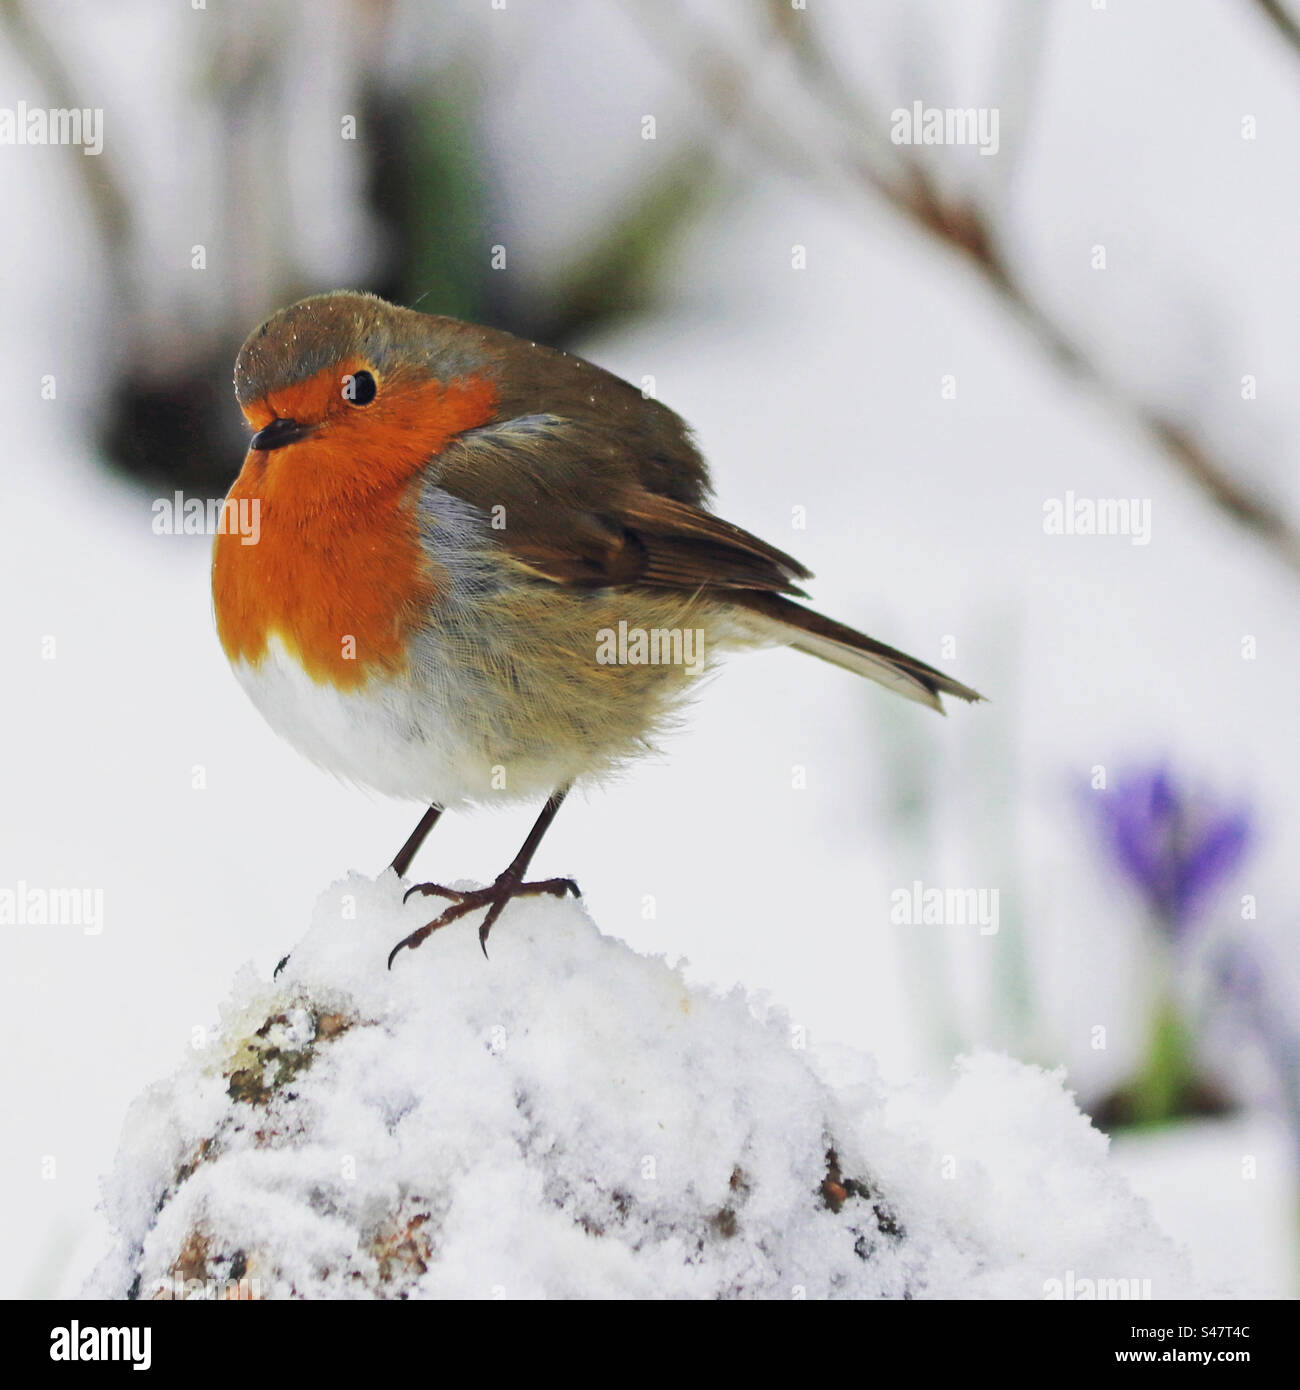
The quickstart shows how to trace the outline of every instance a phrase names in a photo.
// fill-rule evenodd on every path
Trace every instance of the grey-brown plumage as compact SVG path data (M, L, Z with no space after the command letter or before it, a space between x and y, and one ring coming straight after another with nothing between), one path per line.
M782 642L880 682L897 692L941 710L940 693L977 701L979 693L930 666L792 601L811 572L791 556L709 511L709 473L686 423L672 410L605 370L581 358L481 326L392 306L372 295L339 293L307 299L282 311L250 335L239 355L234 381L241 405L260 399L353 355L369 361L388 390L417 375L444 381L484 376L495 386L492 418L452 439L431 462L428 480L485 513L504 506L509 521L493 538L517 564L539 579L583 589L668 590L727 601L756 637Z

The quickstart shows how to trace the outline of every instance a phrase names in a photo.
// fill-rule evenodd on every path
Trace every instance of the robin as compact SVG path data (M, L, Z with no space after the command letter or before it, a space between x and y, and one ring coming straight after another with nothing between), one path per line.
M783 644L831 662L942 712L941 693L974 702L980 695L932 667L795 602L810 572L794 558L709 511L709 473L685 423L669 408L589 361L489 328L397 307L369 294L339 292L306 299L278 312L248 336L233 375L237 400L255 433L226 505L258 509L258 543L220 527L213 551L213 593L218 635L237 677L268 722L304 755L348 780L430 806L390 866L401 878L443 810L487 800L546 797L545 805L520 851L493 884L470 892L424 883L407 891L448 900L441 914L399 942L389 959L465 914L482 909L481 943L512 897L578 891L571 879L524 880L535 851L574 782L606 774L641 753L717 652Z

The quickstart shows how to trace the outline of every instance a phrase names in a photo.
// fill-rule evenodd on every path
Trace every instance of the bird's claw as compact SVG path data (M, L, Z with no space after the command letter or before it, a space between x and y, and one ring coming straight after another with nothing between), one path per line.
M561 897L569 893L578 898L582 895L575 881L568 878L555 878L530 882L515 882L504 874L491 885L479 889L463 890L449 889L437 884L414 885L404 896L404 901L417 891L425 896L444 896L452 900L439 916L399 941L390 953L387 964L390 969L398 952L404 948L414 951L431 933L486 905L488 911L479 929L480 944L486 959L486 941L492 927L508 903L515 897L547 894Z
M454 901L459 901L465 897L465 891L450 888L434 883L424 883L411 886L403 895L403 903L409 900L412 895L418 893L424 896L442 896Z

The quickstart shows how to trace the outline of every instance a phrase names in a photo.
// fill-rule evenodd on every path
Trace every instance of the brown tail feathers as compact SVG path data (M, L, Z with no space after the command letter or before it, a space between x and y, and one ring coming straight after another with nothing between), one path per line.
M875 681L905 697L944 712L939 696L946 693L970 702L984 699L979 693L920 661L780 595L750 590L728 593L728 601L770 620L781 630L780 637L790 646Z

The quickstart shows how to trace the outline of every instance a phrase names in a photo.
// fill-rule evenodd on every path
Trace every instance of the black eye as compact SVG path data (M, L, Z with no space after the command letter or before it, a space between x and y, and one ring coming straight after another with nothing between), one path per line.
M362 370L344 378L343 396L349 403L359 406L366 406L375 399L377 392L377 384L370 371Z

